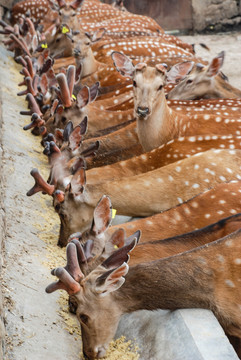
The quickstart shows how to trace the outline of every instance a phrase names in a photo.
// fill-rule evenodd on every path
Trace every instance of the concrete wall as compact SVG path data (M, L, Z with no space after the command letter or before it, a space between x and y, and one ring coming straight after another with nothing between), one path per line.
M2 123L2 97L1 88L0 91L0 284L2 284L2 276L3 254L4 245L5 233L5 218L4 201L3 180L2 162L3 160L2 129L3 124ZM0 285L0 359L3 359L4 345L4 336L5 334L3 320L3 304L2 289Z

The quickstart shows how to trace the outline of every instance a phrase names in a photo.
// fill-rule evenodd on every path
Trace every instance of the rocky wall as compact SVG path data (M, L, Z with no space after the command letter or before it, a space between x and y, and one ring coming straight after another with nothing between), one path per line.
M194 31L201 31L206 29L215 30L222 30L225 25L230 27L234 26L234 27L241 23L241 5L239 0L192 0L193 12L193 25Z

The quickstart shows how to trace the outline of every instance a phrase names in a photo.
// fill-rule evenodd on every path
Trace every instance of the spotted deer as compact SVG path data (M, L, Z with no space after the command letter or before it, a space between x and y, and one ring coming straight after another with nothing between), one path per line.
M188 200L207 189L220 183L240 178L240 150L211 150L206 152L197 154L191 157L155 170L139 175L112 181L96 184L86 184L85 173L84 169L81 169L75 174L64 192L58 191L57 198L54 186L49 190L48 186L43 191L54 196L54 206L58 211L61 222L60 239L67 239L72 233L85 230L90 224L94 209L97 203L103 194L110 196L113 207L117 210L119 215L136 216L148 216L162 212ZM37 184L37 191L41 191L41 187ZM27 194L31 195L36 191L34 190Z
M220 71L224 61L224 51L217 56L212 59L208 66L205 66L201 64L197 64L174 88L167 94L167 99L187 100L191 100L203 98L241 98L241 90L237 89L227 82L227 80L223 74Z
M227 334L235 336L241 339L240 302L240 280L239 282L241 260L237 255L241 251L240 229L233 233L211 243L174 256L136 265L129 268L127 264L129 257L128 252L133 249L135 245L134 241L125 251L118 250L95 269L86 276L81 271L78 263L76 246L70 243L67 248L67 266L54 269L51 273L60 280L47 286L46 292L50 293L62 288L75 298L77 305L77 317L81 325L83 348L83 352L88 358L92 359L104 357L109 343L115 333L120 318L122 314L142 309L153 310L160 308L173 310L181 308L203 308L212 310L223 327Z
M116 162L109 165L105 165L95 168L95 167L87 170L86 175L88 184L95 184L98 182L103 182L141 174L170 164L195 154L209 150L220 149L228 149L232 150L237 149L241 149L241 137L229 135L228 136L208 135L204 136L200 135L198 136L186 137L182 137L169 141L168 143L141 155L133 156L128 159ZM96 159L91 159L92 163L96 163ZM138 150L138 145L132 149L133 153L136 147Z
M113 52L112 57L117 68L123 75L133 78L134 104L134 111L137 121L137 127L138 137L144 151L149 151L171 140L180 136L199 135L205 134L214 135L226 135L231 133L236 134L236 131L239 131L240 114L231 119L214 115L204 114L197 116L197 121L192 121L191 117L175 112L168 106L166 101L163 87L165 84L167 75L165 66L162 64L158 65L154 68L149 67L144 63L138 64L134 67L132 63L128 57L118 52Z
M11 21L14 25L21 17L25 17L25 14L28 13L33 21L36 22L39 20L44 19L44 18L51 9L50 5L50 1L46 0L39 0L41 1L33 0L24 0L17 3L12 7L11 12Z
M117 125L123 122L133 119L133 110L128 110L119 112L104 110L100 112L98 108L95 108L94 101L98 93L99 83L94 84L91 88L84 86L73 96L74 83L75 79L75 67L70 65L67 71L67 75L60 73L55 76L59 86L59 90L57 90L57 94L62 103L65 108L53 117L46 121L46 126L48 131L53 132L55 128L64 128L69 120L73 121L74 126L78 125L83 118L88 114L88 134L107 127ZM70 90L68 82L72 84Z
M141 231L137 230L130 238L125 238L125 234L122 228L116 230L111 237L106 236L105 232L101 233L107 238L103 242L103 236L98 238L95 234L91 234L91 232L85 232L84 238L81 233L74 234L68 239L76 244L78 253L83 254L79 258L79 264L83 273L86 275L89 273L99 265L119 248L129 245L135 236L138 240L138 244L132 252L129 264L131 266L146 262L152 261L171 256L208 244L232 233L235 231L240 229L241 213L220 220L205 227L179 235L159 240L152 241L150 238L148 242L139 241ZM82 241L87 235L88 239L86 243Z

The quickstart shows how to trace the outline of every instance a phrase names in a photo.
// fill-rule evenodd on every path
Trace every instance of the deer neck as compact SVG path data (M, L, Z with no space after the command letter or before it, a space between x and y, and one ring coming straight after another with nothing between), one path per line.
M82 74L82 78L90 75L94 73L100 68L101 64L95 58L91 49L89 49L88 54L88 56L84 57L82 60L82 67L83 65Z
M230 84L219 76L216 76L215 79L215 84L213 92L212 97L219 98L241 98L241 91Z
M150 151L166 143L174 138L178 136L178 125L177 118L181 116L173 112L168 106L165 97L164 90L162 93L157 99L151 113L148 118L144 119L140 117L137 118L137 132L139 140L145 152Z
M138 265L130 268L124 284L121 289L114 294L121 307L124 312L130 312L143 309L152 310L159 309L168 309L172 310L180 308L210 308L213 298L213 279L212 272L203 268L203 264L190 258L174 256L173 258L164 259Z

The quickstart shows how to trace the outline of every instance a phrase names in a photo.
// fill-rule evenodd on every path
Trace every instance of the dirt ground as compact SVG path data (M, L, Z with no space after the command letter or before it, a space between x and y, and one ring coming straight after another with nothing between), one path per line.
M55 293L47 295L44 290L51 280L50 268L64 264L65 250L58 249L56 245L59 225L58 219L51 206L51 199L41 194L28 198L25 194L33 186L33 180L29 174L32 168L37 167L45 178L47 178L47 161L44 155L38 139L31 134L21 129L30 119L19 115L19 111L26 109L26 104L23 97L17 97L16 93L20 90L17 85L23 79L19 73L20 68L15 63L8 52L1 46L0 53L1 64L0 69L2 115L3 119L1 140L3 148L2 174L4 194L3 199L3 209L5 216L6 231L3 270L4 316L6 329L5 360L53 360L80 359L81 345L78 326L75 318L67 312L66 300L63 294ZM201 42L209 46L212 51L208 52L197 45L197 55L209 60L224 49L226 54L223 72L229 77L230 83L241 89L241 69L240 65L241 49L241 33L230 33L226 34L187 36L181 37L184 41L197 44ZM137 359L136 355L124 347L122 351L128 359ZM125 359L117 350L116 356L113 349L111 358L107 356L106 359Z

